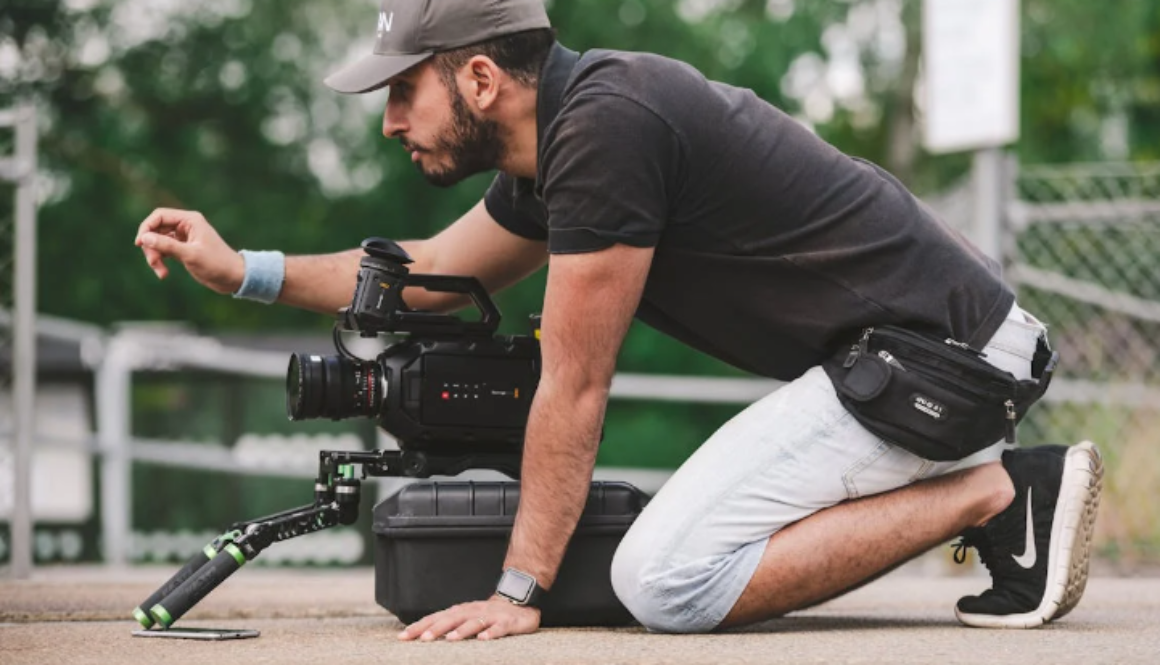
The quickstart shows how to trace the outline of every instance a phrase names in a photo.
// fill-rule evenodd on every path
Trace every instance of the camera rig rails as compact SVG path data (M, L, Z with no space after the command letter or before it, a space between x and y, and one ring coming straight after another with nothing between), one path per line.
M361 480L370 477L404 477L425 478L435 475L456 475L468 469L494 469L515 479L519 477L519 455L438 455L421 452L376 450L372 451L320 451L318 475L315 480L313 503L255 519L236 523L196 553L167 581L133 611L133 617L145 628L157 627L167 629L231 575L274 543L338 526L354 524L358 520L361 495ZM362 474L356 475L356 467L361 467Z
M173 576L131 612L144 628L168 629L223 581L274 543L358 521L361 481L368 477L410 477L453 476L470 469L491 469L518 480L524 430L540 373L538 316L532 319L532 335L496 336L500 313L480 283L475 278L438 275L410 275L407 265L413 261L401 247L389 240L370 238L361 243L364 250L352 305L340 310L333 332L338 356L292 355L287 374L287 410L290 419L369 417L399 441L399 450L320 451L313 503L233 525L191 557ZM467 295L482 314L478 321L466 321L452 315L410 310L403 297L404 287ZM371 362L353 356L342 343L342 331L355 331L367 338L383 333L404 334Z

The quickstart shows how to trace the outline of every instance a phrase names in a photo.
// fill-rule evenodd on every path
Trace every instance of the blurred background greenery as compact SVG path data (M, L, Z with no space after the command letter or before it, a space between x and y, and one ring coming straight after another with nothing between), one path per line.
M100 323L128 320L182 319L206 330L326 329L327 320L287 308L265 308L216 296L177 271L170 283L153 279L132 243L137 224L158 205L202 210L235 248L277 248L300 254L347 249L366 236L423 237L438 231L477 200L490 180L486 174L447 191L423 183L403 151L379 134L385 92L340 97L321 85L322 76L371 48L375 0L286 1L266 0L6 0L0 18L0 104L31 94L49 116L41 140L43 164L53 181L40 217L42 312ZM556 0L549 9L563 43L575 49L606 48L651 51L691 62L711 77L745 87L799 117L841 149L883 164L921 193L936 191L966 173L966 156L930 157L921 151L915 130L919 16L918 0ZM1160 158L1160 4L1143 0L1115 3L1115 9L1082 0L1028 0L1023 3L1022 138L1013 149L1023 163ZM641 344L628 346L625 360L638 369L694 371L697 363L678 362ZM504 298L505 311L534 310L542 289L534 283ZM1107 146L1108 118L1128 123L1127 146Z
M0 4L0 107L31 97L42 111L40 166L49 179L39 217L39 311L102 325L125 321L184 321L207 333L327 334L332 320L316 314L243 302L208 292L178 268L165 282L157 281L132 243L137 226L154 207L199 209L234 248L276 248L294 254L348 249L369 235L416 239L436 233L478 200L491 178L482 174L449 191L427 186L402 150L379 133L386 92L350 97L335 95L320 83L325 74L371 49L376 0L3 0ZM608 48L654 52L689 62L712 78L748 88L797 117L843 151L881 163L923 196L959 183L971 167L969 154L931 156L920 148L920 0L553 0L548 7L562 42L574 49ZM1010 149L1021 163L1160 160L1160 3L1149 0L1097 3L1086 0L1023 0L1022 10L1021 140ZM134 435L229 442L243 422L256 431L288 432L278 386L253 387L240 394L223 380L178 381L145 375L135 385ZM193 510L168 509L177 499L139 501L133 520L142 528L215 528L223 522L309 500L309 489L301 481L251 480L137 464L137 496L168 497L207 482L221 488ZM601 464L673 469L738 408L625 402L610 407ZM635 325L621 353L620 371L728 375L739 372ZM543 273L499 296L506 332L524 332L526 315L541 309ZM371 437L364 423L325 423L316 427ZM11 191L0 192L0 209L11 210ZM258 488L243 498L237 487ZM229 407L246 412L227 419ZM1154 525L1143 539L1155 543Z

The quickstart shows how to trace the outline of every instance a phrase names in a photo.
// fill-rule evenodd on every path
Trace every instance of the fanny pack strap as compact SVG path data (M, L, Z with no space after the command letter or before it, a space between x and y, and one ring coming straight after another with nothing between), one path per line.
M1041 336L1037 341L1037 347L1033 357L1031 366L1033 381L1020 381L1018 402L1025 409L1039 399L1048 389L1059 361L1059 353L1051 349L1045 337Z
M1031 366L1033 379L1041 379L1046 371L1048 374L1048 381L1058 361L1059 355L1051 349L1045 337L1041 335L1037 340L1037 346L1033 357Z

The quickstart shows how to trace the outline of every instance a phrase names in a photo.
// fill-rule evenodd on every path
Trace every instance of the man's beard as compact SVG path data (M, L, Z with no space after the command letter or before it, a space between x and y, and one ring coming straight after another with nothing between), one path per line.
M418 163L419 170L429 182L438 187L449 187L472 175L496 168L503 156L504 146L499 137L499 127L496 121L476 118L470 111L458 91L451 91L453 117L451 128L447 135L436 140L434 150L447 154L450 160L450 166L437 170L428 170Z

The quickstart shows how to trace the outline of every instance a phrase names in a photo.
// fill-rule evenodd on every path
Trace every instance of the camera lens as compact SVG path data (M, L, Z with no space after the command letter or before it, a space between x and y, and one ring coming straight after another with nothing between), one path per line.
M300 354L292 354L286 379L287 410L290 421L324 418L335 420L357 417L373 417L379 409L383 400L382 368L375 362L357 362L341 356L323 356Z

